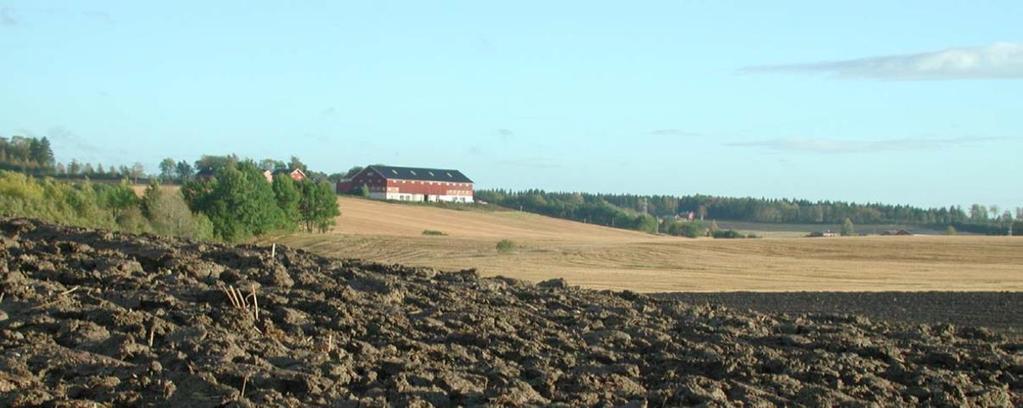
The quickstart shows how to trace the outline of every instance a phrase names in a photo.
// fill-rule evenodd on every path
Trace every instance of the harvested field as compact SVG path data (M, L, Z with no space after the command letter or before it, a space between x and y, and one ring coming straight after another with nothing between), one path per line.
M331 234L297 234L265 240L304 248L321 255L360 258L380 262L432 267L450 270L476 268L482 276L506 276L535 282L562 277L572 284L595 289L631 290L639 292L807 291L1023 291L1023 238L972 236L853 237L828 239L778 238L743 240L688 239L653 235L562 220L514 211L492 212L454 210L342 197L338 227ZM518 250L500 254L494 247L501 238L515 241ZM422 236L424 230L440 231L447 236Z
M736 311L627 292L600 292L569 287L561 279L534 284L506 278L480 278L473 272L441 273L428 269L324 258L284 247L226 246L61 227L25 220L0 220L0 289L0 406L168 405L198 407L229 406L445 406L470 405L537 406L680 406L684 405L829 406L883 405L1010 406L1023 404L1023 342L975 327L911 326L846 315L778 315Z

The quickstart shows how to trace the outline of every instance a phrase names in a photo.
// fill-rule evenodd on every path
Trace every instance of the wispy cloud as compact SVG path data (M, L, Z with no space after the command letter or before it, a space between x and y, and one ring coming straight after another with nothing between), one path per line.
M18 25L23 21L29 21L38 20L39 17L51 17L62 18L85 19L100 22L106 24L112 24L114 21L110 14L104 11L94 10L87 10L68 8L45 8L21 7L17 8L4 6L0 7L0 26L14 26Z
M954 48L922 53L892 55L843 60L793 64L752 66L743 68L740 72L752 74L777 73L827 73L837 78L848 79L904 80L951 80L974 79L1023 79L1023 43L1000 42L985 46Z
M675 136L680 137L697 136L701 135L699 133L685 130L681 129L668 128L664 129L658 129L647 132L648 135L661 136Z
M18 24L18 22L14 15L14 10L8 7L2 7L0 10L0 26L14 26Z
M506 143L511 141L515 137L515 132L509 129L502 128L496 130L497 136L501 141Z
M1001 140L1000 138L986 137L961 137L957 138L929 139L925 138L909 138L878 140L848 140L836 139L792 138L774 139L750 142L729 143L728 146L766 149L767 150L805 152L827 154L870 153L890 151L933 150L972 144Z

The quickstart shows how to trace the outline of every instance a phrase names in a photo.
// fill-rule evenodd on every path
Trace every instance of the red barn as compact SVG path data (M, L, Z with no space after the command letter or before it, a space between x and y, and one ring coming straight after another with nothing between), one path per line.
M373 165L364 169L349 179L338 183L337 190L342 193L354 192L363 186L367 187L370 198L386 200L433 202L441 201L446 202L473 203L473 181L457 170L401 167Z

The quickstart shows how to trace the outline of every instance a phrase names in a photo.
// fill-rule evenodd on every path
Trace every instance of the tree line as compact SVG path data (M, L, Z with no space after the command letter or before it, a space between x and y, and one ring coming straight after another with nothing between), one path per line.
M862 204L837 201L819 201L699 195L674 196L668 195L644 195L549 192L542 190L511 191L496 189L476 191L477 198L500 206L601 225L651 232L655 231L677 235L692 235L694 229L710 229L702 223L690 225L687 215L691 212L696 220L722 220L779 223L837 225L844 224L846 220L856 224L896 224L930 226L953 226L960 231L990 234L1005 234L1011 225L1015 231L1023 230L1023 208L1016 208L1015 214L997 207L975 204L966 210L958 206L930 208L874 203Z
M131 184L126 179L117 184L107 183L94 183L88 180L80 183L74 183L56 180L48 177L40 179L22 173L0 170L0 215L10 217L14 216L35 218L57 223L94 228L102 228L134 233L150 233L201 240L214 238L213 226L209 218L200 213L194 213L179 193L165 190L154 184L147 187L141 197L136 194Z
M160 188L160 177L153 178L141 197L137 196L129 180L125 178L119 183L95 183L87 176L80 182L69 182L47 176L37 178L23 172L0 170L0 215L30 217L71 225L111 229L134 233L149 233L198 239L215 239L233 243L272 232L289 232L300 230L326 232L335 224L335 218L340 214L333 185L325 180L294 181L288 174L276 174L269 183L257 162L230 156L204 156L195 162L194 167L186 162L175 162L176 169L194 169L174 173L179 181L185 181L180 190Z

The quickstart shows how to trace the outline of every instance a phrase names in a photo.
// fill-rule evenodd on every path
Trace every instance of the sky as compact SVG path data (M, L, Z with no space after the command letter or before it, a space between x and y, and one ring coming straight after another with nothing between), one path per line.
M691 194L839 200L932 206L983 204L1011 208L1023 205L1023 23L1023 1L775 1L666 1L662 2L540 1L493 2L203 1L0 1L0 136L50 137L57 159L117 165L141 162L152 172L163 157L193 161L203 154L233 153L255 159L300 157L312 169L332 173L365 164L457 168L476 181L477 187L644 194Z

